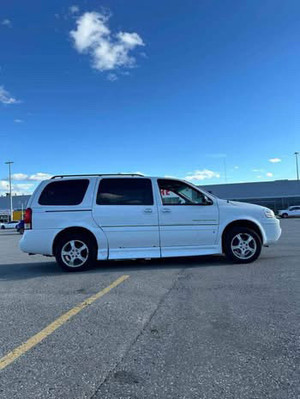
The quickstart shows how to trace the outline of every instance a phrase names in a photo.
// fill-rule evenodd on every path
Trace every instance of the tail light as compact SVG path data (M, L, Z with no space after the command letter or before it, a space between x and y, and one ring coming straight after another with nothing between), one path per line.
M24 227L27 231L28 230L32 229L32 210L31 208L27 208L25 211L24 220Z

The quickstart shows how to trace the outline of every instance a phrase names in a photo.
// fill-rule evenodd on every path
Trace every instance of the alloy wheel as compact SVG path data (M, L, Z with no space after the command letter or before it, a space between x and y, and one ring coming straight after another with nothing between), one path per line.
M62 260L68 267L75 268L82 266L88 259L89 255L89 251L88 247L83 241L77 240L70 240L63 246L61 252L61 256Z
M238 258L244 260L249 259L256 253L257 247L256 241L254 237L248 233L239 233L234 236L231 241L231 249L234 255Z

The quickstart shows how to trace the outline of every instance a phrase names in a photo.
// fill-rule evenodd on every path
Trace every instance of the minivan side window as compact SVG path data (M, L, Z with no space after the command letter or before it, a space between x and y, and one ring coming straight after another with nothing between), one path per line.
M181 181L164 179L159 179L158 182L160 192L163 205L207 205L212 203L204 194L196 190L187 184Z
M100 181L98 190L96 203L99 205L153 205L153 193L151 181L150 179L131 178L105 178Z
M55 181L48 184L43 190L39 198L38 204L42 205L58 206L71 205L78 205L82 202L89 184L89 179L79 179L77 180L67 180Z

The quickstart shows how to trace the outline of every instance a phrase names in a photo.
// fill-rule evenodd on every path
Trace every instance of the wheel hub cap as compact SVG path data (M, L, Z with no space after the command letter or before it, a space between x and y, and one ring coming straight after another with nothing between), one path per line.
M83 242L79 240L69 240L63 247L61 251L61 257L64 263L69 267L74 267L74 268L82 266L87 260L89 255L89 250L86 244Z
M235 256L240 259L248 259L252 257L255 253L257 248L257 245L255 239L251 234L247 233L240 233L236 235L232 238L231 245L231 249Z

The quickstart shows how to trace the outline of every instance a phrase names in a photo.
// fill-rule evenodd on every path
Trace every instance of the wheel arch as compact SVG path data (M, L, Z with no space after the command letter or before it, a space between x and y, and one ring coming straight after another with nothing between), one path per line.
M57 234L54 239L52 247L52 253L55 254L56 247L60 239L69 234L82 234L88 237L93 243L95 246L97 252L98 250L98 245L97 240L95 236L91 231L84 227L76 226L72 227L69 227L64 229Z
M251 229L255 231L259 236L262 242L262 245L265 241L265 238L262 229L258 224L253 221L246 219L242 219L240 220L236 220L231 222L227 224L223 230L222 235L222 250L224 253L224 244L226 235L228 231L234 227L246 227Z

